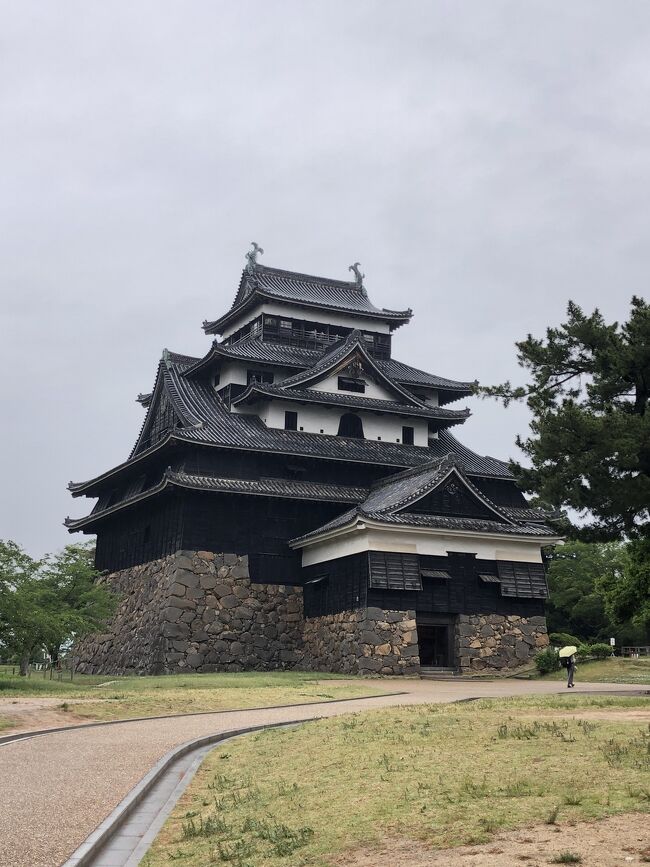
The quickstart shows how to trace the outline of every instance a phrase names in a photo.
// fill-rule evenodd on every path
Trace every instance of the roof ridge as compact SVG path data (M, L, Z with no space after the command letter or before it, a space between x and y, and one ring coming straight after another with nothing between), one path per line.
M259 262L256 266L256 271L265 272L290 277L294 277L316 283L321 283L331 285L335 285L340 288L350 289L358 294L363 294L360 289L356 281L349 281L301 272L266 265Z

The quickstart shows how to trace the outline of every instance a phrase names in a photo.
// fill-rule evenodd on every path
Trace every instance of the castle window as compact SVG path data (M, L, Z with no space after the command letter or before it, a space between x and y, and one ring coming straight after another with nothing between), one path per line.
M414 445L414 428L411 426L402 426L402 440L403 444L408 445Z
M353 413L346 413L341 416L337 435L342 437L357 438L364 439L363 425L360 417Z
M265 383L271 384L274 380L274 375L272 371L252 370L247 370L247 384L249 385L254 382Z
M365 393L366 381L357 378L338 376L338 389L358 393Z
M298 417L297 412L293 411L285 411L285 419L284 426L286 430L290 430L297 431L297 421Z

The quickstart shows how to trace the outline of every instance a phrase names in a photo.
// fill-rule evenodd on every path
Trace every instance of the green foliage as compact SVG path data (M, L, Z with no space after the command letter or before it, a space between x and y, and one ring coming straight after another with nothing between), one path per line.
M560 667L560 659L556 650L552 648L546 648L535 655L535 665L539 673L543 675L558 670Z
M571 645L577 646L581 643L580 639L568 633L560 632L554 632L549 634L549 638L550 642L553 646L560 647Z
M615 575L605 572L598 579L596 588L602 595L606 612L611 621L618 624L630 621L648 632L650 631L650 538L636 539L628 545L627 556L627 565L621 575Z
M632 538L647 536L650 498L650 414L647 410L650 397L650 304L634 296L628 322L607 324L598 310L587 316L576 303L569 302L565 324L547 329L545 340L530 336L517 344L519 364L529 372L530 385L517 389L508 382L502 385L479 389L483 395L496 397L506 404L513 400L525 400L532 413L531 436L517 441L532 466L513 465L522 488L556 508L570 508L577 511L585 523L573 531L584 539L618 540L625 536Z
M595 643L590 646L592 656L593 656L597 659L604 659L612 655L612 648L609 644L603 643Z
M586 543L578 541L570 541L549 553L548 579L550 596L547 606L547 620L550 633L566 633L566 639L557 644L579 644L586 641L607 639L616 633L616 629L621 624L613 619L607 606L607 598L603 588L611 588L612 592L625 580L630 561L627 546L618 542L604 543Z
M36 561L12 541L0 541L0 649L3 655L12 656L20 660L22 673L31 656L46 648L55 659L65 644L75 637L97 628L114 610L118 599L95 581L97 574L93 567L91 551L88 546L70 545L61 552Z

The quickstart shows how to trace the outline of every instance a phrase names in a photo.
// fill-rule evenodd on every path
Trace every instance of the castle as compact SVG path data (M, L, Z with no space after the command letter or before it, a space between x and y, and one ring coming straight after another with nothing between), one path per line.
M457 402L471 395L474 385L419 370L392 357L392 331L409 323L413 311L379 309L371 302L357 262L349 282L262 266L254 243L230 310L202 326L206 334L218 336L202 359L163 350L152 391L137 397L147 414L128 460L89 481L69 484L72 495L98 498L89 515L65 522L69 530L97 535L96 564L105 582L122 593L118 611L103 633L84 638L74 651L79 670L100 673L300 668L357 673L416 674L426 670L467 672L512 668L525 663L547 642L543 600L548 596L542 549L559 541L540 510L529 507L506 463L471 452L450 432L470 416Z

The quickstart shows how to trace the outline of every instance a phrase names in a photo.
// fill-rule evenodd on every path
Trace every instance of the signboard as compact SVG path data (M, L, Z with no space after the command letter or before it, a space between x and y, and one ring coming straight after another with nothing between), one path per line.
M611 637L610 640L610 644L613 648L614 645L615 647L616 641L614 637Z

